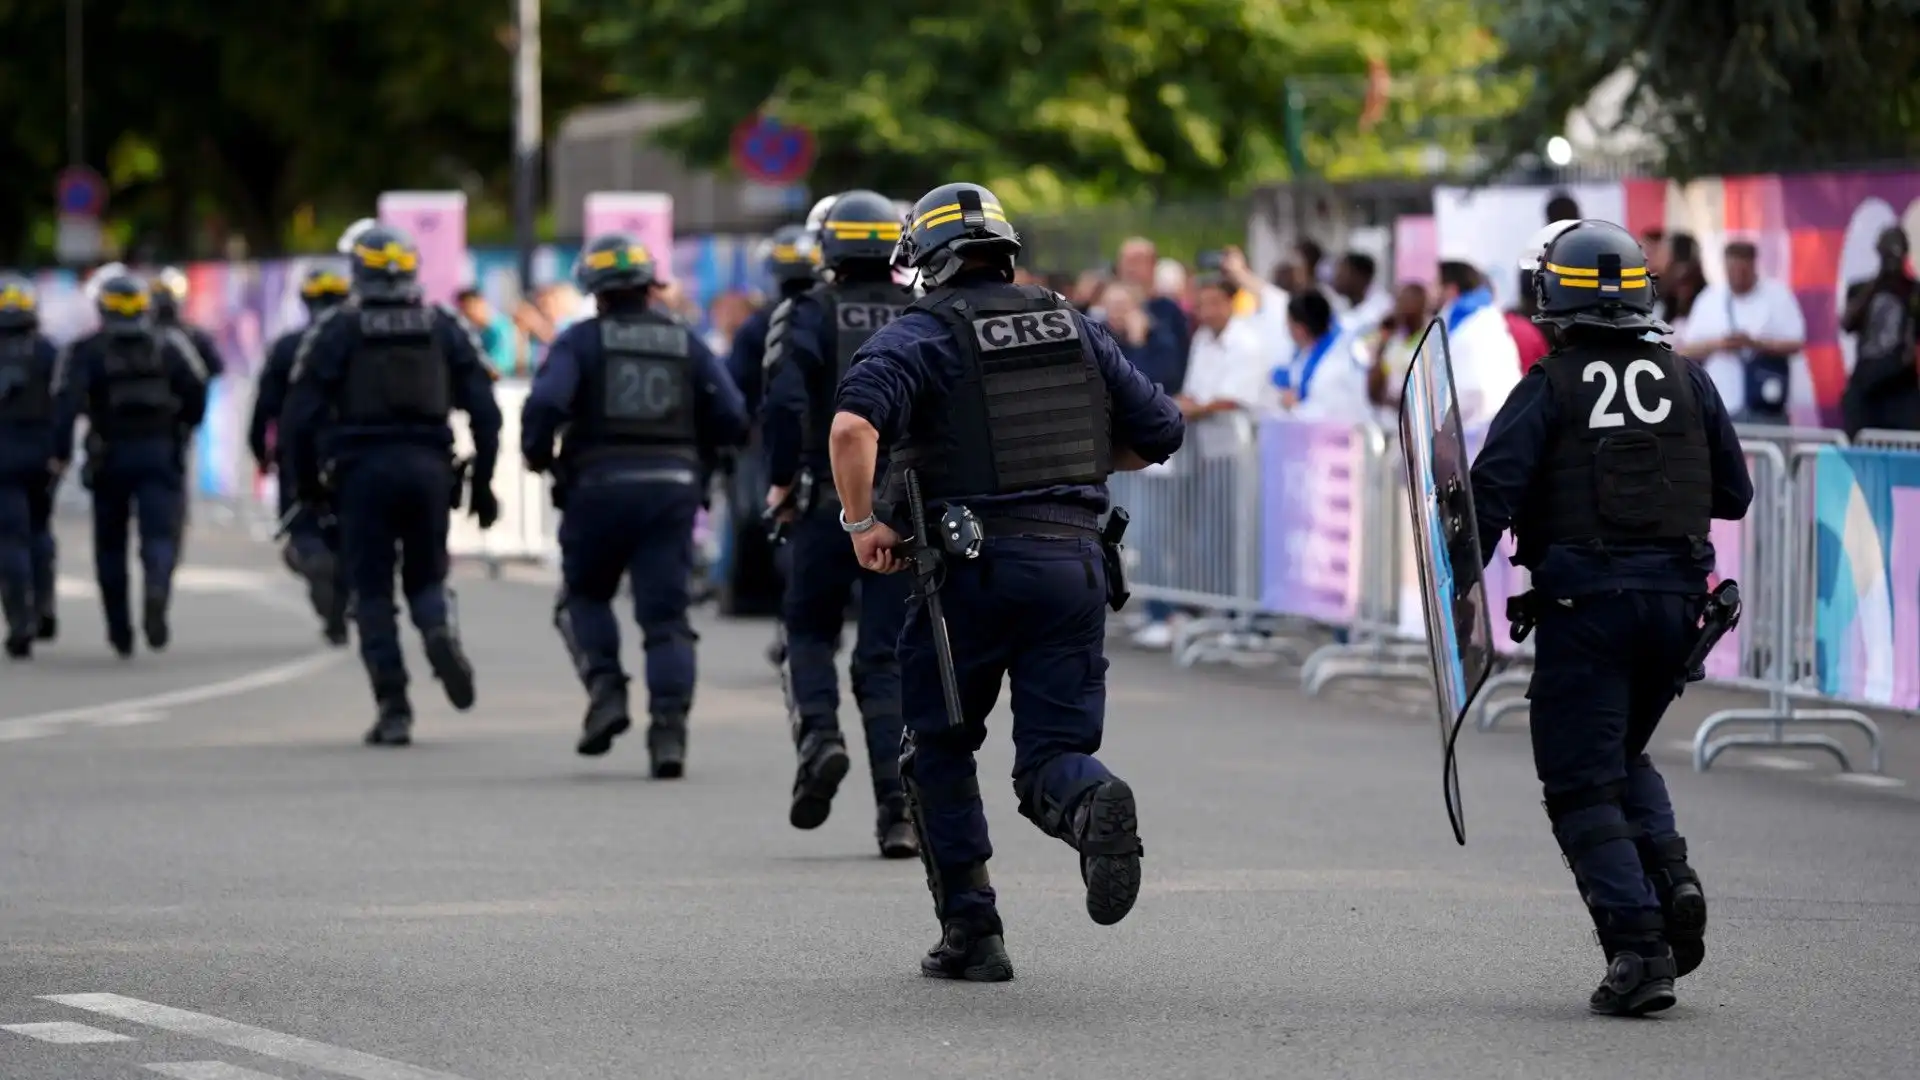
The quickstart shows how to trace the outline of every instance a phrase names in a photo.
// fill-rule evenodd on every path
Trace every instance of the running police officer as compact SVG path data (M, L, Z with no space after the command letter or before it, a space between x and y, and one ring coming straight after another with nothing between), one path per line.
M450 509L460 494L451 458L453 439L448 417L455 407L467 414L472 440L470 509L483 529L491 527L500 510L490 488L499 448L500 414L492 392L492 373L471 335L449 310L423 304L417 280L418 253L409 237L395 228L363 224L348 233L352 291L347 302L321 313L299 344L281 423L283 482L291 482L305 508L330 504L336 514L362 656L377 705L377 720L364 739L370 745L409 745L413 718L394 602L396 546L401 587L413 624L421 633L429 665L455 709L466 712L476 701L474 673L458 637L447 550Z
M143 574L143 631L151 649L162 651L169 643L168 609L178 553L178 520L186 497L183 440L202 420L206 404L206 381L199 359L182 335L156 327L148 287L130 274L117 270L96 281L94 291L102 328L72 344L60 365L55 452L62 465L71 458L75 419L84 413L90 423L83 480L92 491L95 559L109 642L119 656L131 656L134 646L127 561L128 529L136 509Z
M189 282L185 273L176 267L167 267L154 277L151 288L156 324L164 330L179 333L196 353L207 378L211 394L211 381L225 374L226 367L213 335L185 320L184 310L189 294ZM185 535L189 520L192 502L190 497L182 500L181 511L176 520L176 549L183 558ZM186 453L191 446L194 435L193 429L187 429L181 434L182 470L187 470Z
M902 230L892 203L876 192L852 191L834 201L818 237L821 262L833 280L785 302L773 318L782 329L771 337L766 356L769 386L762 426L768 464L768 509L791 520L791 559L782 614L787 636L786 664L789 716L799 758L788 819L795 828L811 829L823 824L850 763L838 718L839 677L835 661L850 599L858 585L859 619L851 665L852 686L862 720L877 813L876 835L884 857L904 858L916 855L919 846L907 814L898 763L903 727L896 647L910 587L906 576L863 573L837 524L840 502L831 495L828 437L834 414L834 395L858 348L914 301L911 292L893 282L891 260Z
M13 659L27 659L51 612L41 613L35 579L37 568L36 503L49 500L60 473L55 468L55 412L53 392L57 350L38 330L37 294L31 282L18 274L0 274L0 611L4 611L6 654Z
M1534 756L1551 825L1598 931L1610 970L1590 1001L1596 1013L1635 1015L1667 1008L1675 1001L1673 979L1696 968L1704 954L1705 898L1680 836L1665 782L1645 751L1655 728L1687 678L1688 657L1699 639L1715 552L1708 538L1711 520L1743 518L1754 493L1734 426L1710 378L1657 339L1668 328L1652 316L1655 280L1633 235L1609 222L1557 221L1537 237L1522 268L1533 270L1540 323L1552 330L1556 347L1513 391L1495 418L1470 474L1480 537L1489 559L1500 534L1510 527L1534 588L1519 607L1537 626L1535 670L1529 691Z
M927 517L956 522L956 537L978 528L985 540L947 562L943 583L914 559L920 582L898 648L910 749L901 764L943 937L921 964L928 976L998 982L1013 975L986 866L991 853L974 760L1003 680L1009 680L1015 745L1014 786L1023 815L1079 852L1088 913L1098 925L1116 924L1131 909L1140 888L1140 849L1132 789L1094 758L1104 727L1106 606L1124 587L1108 570L1118 551L1103 542L1099 517L1109 509L1107 475L1167 460L1184 438L1184 424L1174 403L1126 361L1111 338L1051 291L1011 284L1020 240L994 195L976 184L948 184L926 194L912 210L897 259L919 270L929 292L862 346L840 388L831 435L831 460L845 528L863 568L885 574L902 568L894 549L905 534L874 516L873 474L881 442L893 446L893 472L924 494ZM951 710L943 692L942 640L931 609L941 601L950 630L955 697ZM924 520L909 526L919 544L940 542Z
M696 682L695 635L688 621L694 520L701 501L702 454L743 443L748 421L738 392L719 361L687 326L650 304L659 282L652 254L634 237L616 233L593 239L576 266L576 282L596 301L597 315L565 330L553 343L530 391L521 420L523 456L530 471L553 473L555 503L563 510L560 532L563 585L556 604L555 623L590 697L577 752L590 757L606 753L615 737L631 727L617 622L611 606L623 575L629 575L636 617L645 640L651 773L662 780L683 776L689 712ZM553 444L563 425L567 428L557 456Z
M337 536L331 535L318 508L299 505L290 474L282 473L278 489L279 516L288 536L282 555L288 567L307 583L310 600L322 621L324 637L335 646L348 642L347 611L349 592L337 546ZM249 446L261 474L276 472L276 454L269 446L269 427L278 423L284 404L298 346L305 327L282 334L270 345L257 385L248 434ZM323 265L309 268L300 285L300 295L312 326L320 316L346 299L351 284L341 268Z

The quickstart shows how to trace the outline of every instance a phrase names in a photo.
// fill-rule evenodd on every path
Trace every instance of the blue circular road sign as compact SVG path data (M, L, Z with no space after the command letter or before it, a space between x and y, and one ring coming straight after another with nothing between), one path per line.
M56 201L59 214L80 217L98 217L104 209L107 196L107 183L97 172L84 165L75 165L62 170L56 181Z
M805 178L814 161L815 144L811 133L802 127L786 125L770 117L757 115L741 123L734 131L732 141L732 159L735 166L750 179L767 184L790 184Z

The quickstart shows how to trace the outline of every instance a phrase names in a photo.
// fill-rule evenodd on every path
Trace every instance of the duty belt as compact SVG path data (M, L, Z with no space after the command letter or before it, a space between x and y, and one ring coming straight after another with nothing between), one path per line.
M1099 516L1082 508L1042 505L975 512L985 538L1003 538L1021 536L1100 539Z

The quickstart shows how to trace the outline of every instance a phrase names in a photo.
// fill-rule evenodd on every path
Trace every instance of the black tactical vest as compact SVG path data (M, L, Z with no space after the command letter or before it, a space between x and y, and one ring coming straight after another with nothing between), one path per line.
M90 423L106 440L175 436L180 405L168 368L163 336L158 331L146 334L105 336L99 339L103 350L103 383L99 399L90 413Z
M824 341L831 368L809 373L808 408L802 443L804 452L817 453L825 448L834 413L836 393L859 348L880 329L902 314L914 299L910 291L890 282L870 282L837 286L820 286L811 293L824 309L828 337Z
M690 330L672 319L650 312L597 317L593 324L599 335L600 359L597 370L590 366L581 372L579 407L567 436L565 449L574 458L600 450L643 448L681 451L691 457L697 445L695 387Z
M369 306L340 311L338 318L354 320L357 342L346 360L341 420L350 425L389 426L444 424L451 413L451 366L435 331L438 314L435 309L414 305L397 306Z
M962 499L970 496L1010 494L1049 486L1103 483L1111 472L1111 407L1106 386L1070 305L1049 290L1035 286L989 285L933 291L910 307L936 315L951 331L955 347L964 355L964 371L941 406L914 409L908 433L894 452L895 467L918 469L926 499Z
M32 332L0 332L0 423L19 425L43 424L51 420L53 411L50 373L39 362L38 337Z
M1701 406L1688 377L1687 362L1662 344L1634 341L1615 345L1571 347L1553 352L1543 362L1561 419L1549 437L1543 469L1530 496L1527 520L1515 528L1524 564L1533 564L1551 543L1683 541L1707 536L1711 526L1712 470Z

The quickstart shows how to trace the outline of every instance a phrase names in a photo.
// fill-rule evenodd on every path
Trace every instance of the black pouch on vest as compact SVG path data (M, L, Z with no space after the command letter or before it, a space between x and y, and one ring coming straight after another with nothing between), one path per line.
M1670 496L1664 454L1658 437L1647 431L1628 431L1602 439L1595 450L1596 499L1598 515L1604 521L1623 529L1647 529L1658 525L1664 516Z

